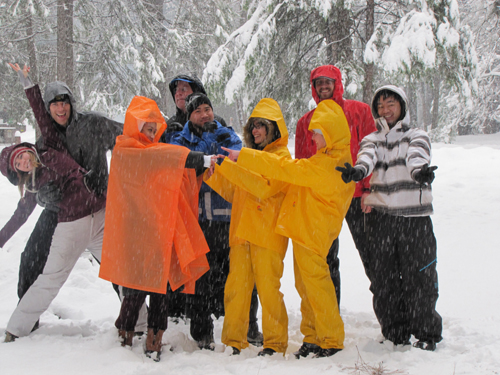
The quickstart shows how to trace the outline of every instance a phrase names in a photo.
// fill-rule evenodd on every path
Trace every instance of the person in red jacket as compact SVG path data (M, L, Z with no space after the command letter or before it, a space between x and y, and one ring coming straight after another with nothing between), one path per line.
M375 124L369 105L355 100L347 100L342 97L344 91L341 72L338 68L332 65L323 65L312 70L310 77L312 95L317 104L324 99L333 99L343 110L347 120L351 134L350 152L354 163L357 159L357 154L360 148L359 144L364 137L376 130ZM370 279L367 255L367 231L365 214L370 212L371 208L363 203L364 197L369 194L369 176L356 183L356 189L350 207L346 216L346 220L356 247L360 255L366 274ZM308 130L309 124L315 110L313 109L300 118L296 126L295 149L295 159L308 158L316 153L316 144L312 139L313 133ZM334 284L338 302L340 306L340 278L338 252L339 248L338 237L331 246L327 259L332 280Z

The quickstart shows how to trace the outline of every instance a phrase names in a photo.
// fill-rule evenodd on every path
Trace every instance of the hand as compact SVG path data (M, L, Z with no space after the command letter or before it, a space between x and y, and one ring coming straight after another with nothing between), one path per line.
M361 199L361 206L362 212L367 214L372 212L372 207L367 205L365 205L364 201L366 197L368 197L370 193L368 192L366 192L362 194Z
M240 152L239 150L234 150L223 147L221 147L222 149L223 150L229 153L229 155L227 156L231 161L236 162ZM224 155L218 155L219 157Z
M218 157L216 155L212 155L211 158L211 164L209 169L207 173L209 179L212 176L215 170L215 165L217 161Z
M62 194L58 186L53 183L54 182L49 182L49 183L41 187L36 194L36 200L39 205L51 211L55 212L59 212L59 208L58 204L62 199Z
M420 171L418 171L413 174L413 179L414 177L415 181L421 184L431 184L435 177L434 171L439 167L435 166L430 167L428 166L430 165L426 164L421 167Z
M360 168L352 167L349 163L345 163L345 168L340 167L336 167L335 169L340 172L342 173L342 179L346 184L352 181L358 182L359 181L364 178L364 173Z
M30 67L29 67L25 65L24 66L22 70L22 73L25 78L27 77L30 70ZM17 72L21 71L21 69L17 63L13 64L12 63L8 63L12 68L13 70Z

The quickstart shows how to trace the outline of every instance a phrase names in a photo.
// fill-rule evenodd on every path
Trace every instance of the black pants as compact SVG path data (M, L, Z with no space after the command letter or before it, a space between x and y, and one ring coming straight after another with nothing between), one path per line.
M438 281L436 268L437 256L437 246L430 217L411 217L393 216L381 213L375 210L370 213L376 219L372 221L373 230L370 237L369 259L368 259L374 310L385 338L397 344L405 343L412 334L419 340L439 342L442 338L442 319L435 309L438 296Z
M361 209L361 198L353 198L350 206L345 218L352 236L353 240L358 251L366 273L369 278L369 268L368 260L369 224L371 219L370 214L365 215ZM327 261L329 268L332 281L334 285L338 304L340 305L341 292L340 261L338 257L339 249L339 240L337 237L332 244L327 257Z
M195 294L193 295L186 295L186 309L187 315L190 319L190 333L194 340L199 341L213 338L213 321L211 315L214 314L217 318L224 315L224 291L225 285L229 271L229 222L211 221L200 221L200 226L206 238L210 251L207 255L210 270L197 280ZM250 324L257 322L257 317L258 301L255 287L252 296L252 304L250 310Z
M143 291L136 290L128 288L123 288L124 296L121 306L120 313L115 323L116 328L128 331L134 331L139 315L140 310L145 301L146 295L149 294L150 296L148 312L148 328L152 328L156 332L159 330L166 330L168 323L168 300L166 294L150 293Z
M45 266L49 253L53 236L58 220L58 216L56 212L51 211L44 209L40 215L38 220L27 242L24 250L21 255L19 270L18 291L18 296L20 300L42 272Z

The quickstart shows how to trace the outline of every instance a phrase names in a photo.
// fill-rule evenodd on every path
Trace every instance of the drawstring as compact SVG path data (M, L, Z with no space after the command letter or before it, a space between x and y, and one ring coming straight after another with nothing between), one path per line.
M436 262L437 264L437 258L435 259L427 265L418 271L421 272L430 266L434 263Z

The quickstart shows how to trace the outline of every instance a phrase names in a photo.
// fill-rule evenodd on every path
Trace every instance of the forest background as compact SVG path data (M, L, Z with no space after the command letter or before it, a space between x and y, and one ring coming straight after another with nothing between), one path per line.
M56 80L67 82L78 99L79 109L100 111L114 118L122 117L134 94L154 98L166 116L174 115L175 109L167 83L177 74L195 74L203 80L217 112L239 131L257 101L263 97L273 97L280 105L291 133L301 115L315 105L311 98L310 71L318 65L334 64L343 72L344 97L370 103L374 90L381 85L389 83L404 87L408 95L413 124L429 131L434 141L452 142L456 135L499 132L500 128L500 0L146 0L0 0L0 108L7 110L10 123L35 123L17 77L6 63L11 61L29 65L33 81L42 84Z

